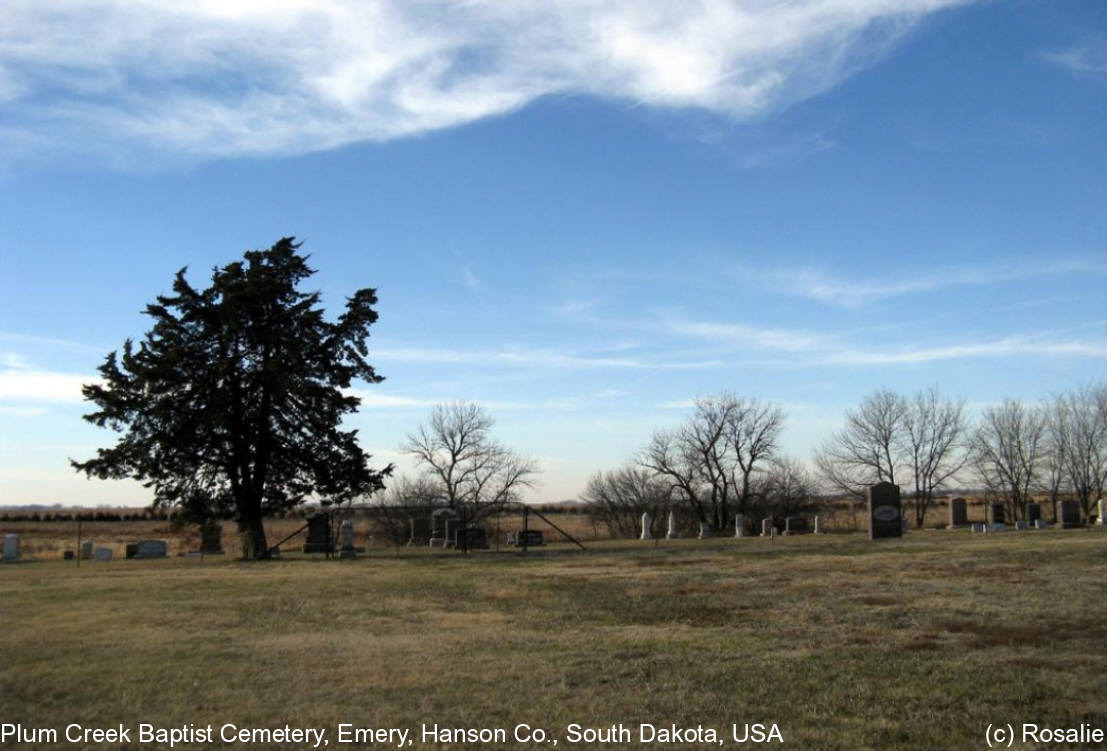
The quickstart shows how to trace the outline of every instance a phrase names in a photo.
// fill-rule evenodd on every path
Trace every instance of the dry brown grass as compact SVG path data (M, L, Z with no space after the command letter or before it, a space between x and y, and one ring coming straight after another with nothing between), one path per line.
M0 721L42 726L219 723L273 727L289 724L332 729L339 722L418 729L421 723L510 728L523 721L564 736L567 724L675 723L729 728L730 722L779 722L787 748L978 749L988 722L1037 722L1060 728L1088 722L1107 728L1107 663L1103 584L1107 576L1107 529L976 535L965 532L925 532L875 544L851 535L735 540L594 543L586 554L560 544L526 554L490 551L465 557L448 551L378 549L353 562L301 556L264 564L188 559L74 565L56 561L0 567Z

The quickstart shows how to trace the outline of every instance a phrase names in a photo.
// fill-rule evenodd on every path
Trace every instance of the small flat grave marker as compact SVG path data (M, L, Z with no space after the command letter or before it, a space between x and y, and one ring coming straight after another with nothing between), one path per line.
M93 559L99 561L111 561L113 557L113 552L111 548L100 547L94 549L93 555Z
M136 543L133 559L147 559L164 558L168 557L168 546L166 540L146 540Z

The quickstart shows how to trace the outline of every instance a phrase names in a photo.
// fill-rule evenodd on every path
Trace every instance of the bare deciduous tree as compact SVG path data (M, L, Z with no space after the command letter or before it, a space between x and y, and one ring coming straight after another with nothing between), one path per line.
M653 519L655 535L662 524L662 515L668 511L672 494L667 483L649 471L635 466L629 466L610 472L598 472L591 477L581 500L588 505L593 516L607 527L610 534L615 537L635 537L640 535L642 513L649 513Z
M1097 386L1085 385L1068 392L1057 399L1055 408L1064 416L1060 418L1066 427L1063 455L1067 484L1079 502L1086 518L1091 515L1094 502L1102 495L1107 479L1107 385L1101 384Z
M492 439L490 434L495 421L477 404L457 402L437 405L432 410L429 420L408 436L402 450L412 455L425 474L437 487L444 505L470 520L475 521L500 509L507 503L518 501L521 490L535 486L535 476L539 471L537 461L520 455Z
M921 391L908 403L902 420L903 430L900 442L912 471L914 482L915 523L919 529L924 525L926 514L933 500L936 490L963 468L969 459L966 449L967 431L963 400L942 399L936 386L925 391Z
M746 514L753 491L752 484L754 474L762 463L775 457L785 417L783 411L778 405L760 402L756 399L732 399L733 407L727 418L726 439L738 465L738 513ZM804 469L800 465L784 460L774 468ZM799 477L799 472L789 473L793 479Z
M1005 400L1002 405L990 407L985 410L973 436L971 461L989 496L1003 500L1012 519L1025 518L1026 505L1041 469L1046 420L1042 410L1024 405L1020 400Z
M826 441L816 455L815 463L826 482L832 489L863 499L866 489L871 485L884 481L895 483L897 466L903 462L900 453L902 432L908 409L907 401L901 396L885 389L877 391L863 399L857 410L846 411L846 426Z
M819 501L818 485L814 476L804 463L790 457L773 457L764 471L753 485L748 513L761 518L769 517L780 518L811 511L816 507Z
M655 433L646 449L637 456L637 463L669 481L673 491L689 505L701 522L707 522L717 531L731 525L732 504L736 503L743 514L752 492L752 481L760 466L774 455L784 421L784 412L776 405L725 393L717 397L697 399L693 413L683 426Z

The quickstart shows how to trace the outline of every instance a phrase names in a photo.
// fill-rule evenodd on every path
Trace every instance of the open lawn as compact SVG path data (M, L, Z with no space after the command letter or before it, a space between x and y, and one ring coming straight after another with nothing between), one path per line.
M592 543L586 553L562 544L527 553L487 551L467 557L441 550L381 549L352 561L297 557L259 564L212 558L72 563L55 560L0 566L0 722L58 731L58 742L5 742L11 748L137 748L169 745L138 742L140 722L160 728L212 728L214 740L178 743L175 748L217 748L222 727L322 729L329 748L387 748L399 741L340 743L339 726L406 729L413 748L554 748L677 748L696 744L660 744L660 729L710 727L732 748L732 725L776 724L784 741L770 747L805 749L985 749L988 724L1015 727L1017 748L1059 748L1059 743L1021 743L1022 723L1055 729L1107 726L1107 529L1094 528L977 535L964 531L927 531L873 544L860 534L733 540ZM503 743L424 743L422 728L504 728ZM68 743L63 734L71 722L87 728L129 728L130 742ZM571 743L574 722L585 728L627 727L630 739L621 743ZM514 728L522 723L547 732L546 743L515 741ZM263 740L234 748L311 748L314 741L285 743ZM658 728L654 741L640 741L642 722Z

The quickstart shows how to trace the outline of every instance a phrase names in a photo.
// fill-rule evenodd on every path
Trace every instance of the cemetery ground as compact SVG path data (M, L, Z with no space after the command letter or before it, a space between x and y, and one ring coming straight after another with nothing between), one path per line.
M598 728L621 723L634 732L626 748L665 746L638 742L639 724L715 727L729 746L732 723L778 724L787 749L983 749L988 723L1034 723L1050 728L1107 727L1106 528L975 535L965 530L914 532L902 540L869 541L862 535L590 543L588 553L561 544L527 552L378 549L351 561L298 555L259 564L224 558L97 562L47 561L0 566L0 721L38 728L138 726L310 727L327 729L331 749L339 745L336 726L411 728L418 749L422 724L456 728L506 728L509 748L541 746L509 740L520 722L544 729L565 748L569 724Z

